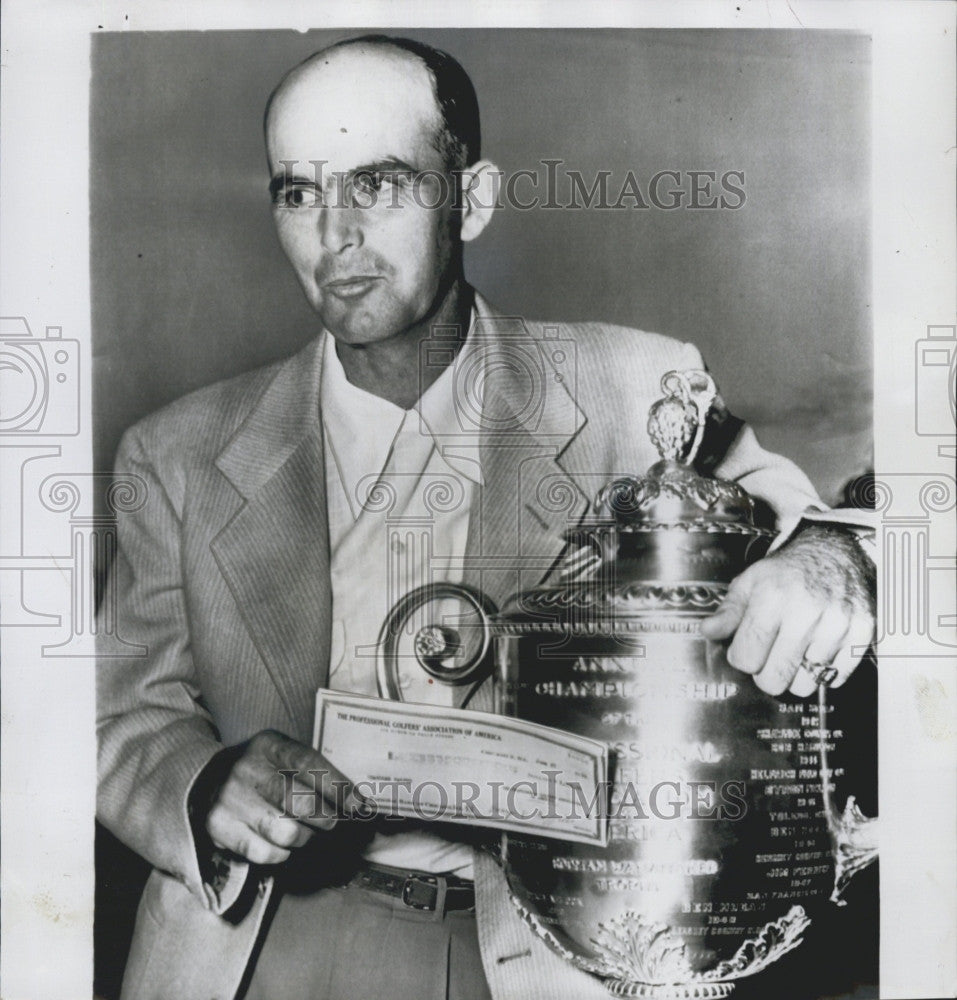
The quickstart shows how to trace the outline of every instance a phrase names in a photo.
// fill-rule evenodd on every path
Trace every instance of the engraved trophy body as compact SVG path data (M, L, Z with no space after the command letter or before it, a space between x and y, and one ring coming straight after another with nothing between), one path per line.
M666 396L651 408L648 430L662 457L643 478L617 479L600 490L593 519L568 534L566 556L542 586L514 595L497 614L484 614L484 632L492 638L497 711L604 741L611 749L611 786L606 801L573 803L573 808L608 810L608 844L600 847L508 832L502 835L502 863L515 905L531 929L570 964L602 978L616 996L711 999L729 995L736 979L755 974L800 944L814 906L838 898L852 873L876 858L875 829L849 797L842 815L834 805L841 783L843 737L857 725L851 704L844 707L821 676L816 697L807 701L767 695L724 659L723 648L702 638L699 623L718 607L731 580L767 552L774 534L753 524L753 500L735 483L701 477L691 467L716 390L704 372L671 372L661 380ZM423 666L434 673L444 654L434 629L424 630L433 641ZM396 666L384 628L383 681ZM395 683L381 685L394 698Z

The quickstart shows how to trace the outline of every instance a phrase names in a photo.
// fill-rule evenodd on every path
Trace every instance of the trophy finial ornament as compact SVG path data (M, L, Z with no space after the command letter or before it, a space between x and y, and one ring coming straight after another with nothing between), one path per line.
M610 514L624 530L647 530L654 525L698 522L702 520L753 524L753 501L737 483L698 474L693 465L702 442L709 413L717 394L715 383L707 372L696 370L678 371L668 371L661 379L662 397L649 408L647 431L661 458L641 477L629 476L620 477L603 486L596 495L595 510L601 514Z
M702 439L708 412L716 395L716 385L708 373L698 370L670 371L661 378L661 390L666 395L651 406L649 413L647 430L662 459L689 465L693 463Z

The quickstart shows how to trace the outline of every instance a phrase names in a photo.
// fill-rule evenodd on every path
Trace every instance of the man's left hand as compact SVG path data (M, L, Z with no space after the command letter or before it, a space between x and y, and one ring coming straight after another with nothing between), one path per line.
M875 632L874 570L854 539L843 529L809 525L776 552L748 568L734 580L720 609L701 625L702 634L709 640L732 640L726 654L730 665L753 675L759 688L775 696L787 690L799 697L809 697L816 688L816 669L830 664L837 672L832 686L840 686L854 670Z

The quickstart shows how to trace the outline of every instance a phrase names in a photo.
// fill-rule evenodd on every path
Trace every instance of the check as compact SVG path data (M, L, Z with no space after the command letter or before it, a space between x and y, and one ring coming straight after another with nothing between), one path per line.
M360 794L374 802L380 815L480 825L579 842L607 844L608 749L606 744L541 725L488 713L398 702L322 689L317 694L314 746L354 783Z

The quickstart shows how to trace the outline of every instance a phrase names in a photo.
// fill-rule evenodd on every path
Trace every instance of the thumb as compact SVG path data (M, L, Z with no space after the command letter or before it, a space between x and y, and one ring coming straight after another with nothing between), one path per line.
M701 624L701 634L706 638L712 640L721 640L729 638L734 634L741 622L749 602L753 585L750 571L746 571L733 581L719 609Z

